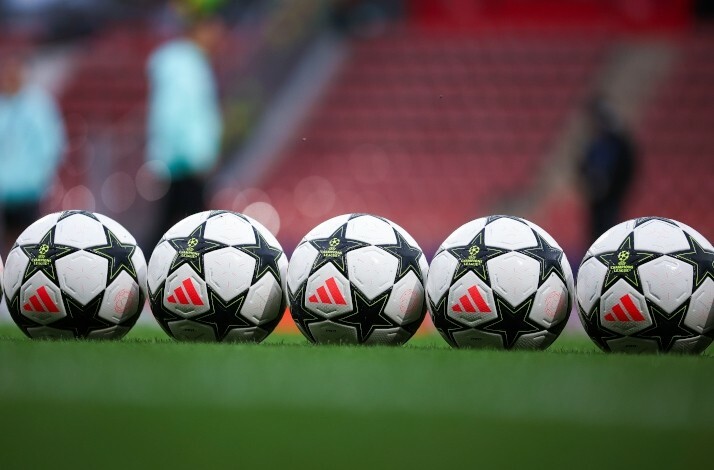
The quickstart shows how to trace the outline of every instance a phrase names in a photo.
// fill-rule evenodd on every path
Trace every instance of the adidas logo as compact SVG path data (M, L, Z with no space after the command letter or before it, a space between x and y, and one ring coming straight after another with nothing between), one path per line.
M628 293L619 299L620 303L613 306L610 312L607 313L604 317L605 321L616 322L630 322L628 321L640 322L645 320L645 318L632 300Z
M475 312L484 313L490 313L491 310L484 299L477 287L474 285L468 289L466 294L459 298L459 302L452 306L452 311L456 312L477 313Z
M315 294L311 295L308 300L313 303L346 305L346 302L336 282L334 277L331 277L321 286L317 289Z
M45 286L42 286L37 290L35 294L31 296L29 300L23 307L24 311L36 312L59 313L58 307L48 294Z
M190 278L186 278L179 287L174 290L173 294L168 297L167 302L175 304L202 306L204 303L201 299L199 294Z

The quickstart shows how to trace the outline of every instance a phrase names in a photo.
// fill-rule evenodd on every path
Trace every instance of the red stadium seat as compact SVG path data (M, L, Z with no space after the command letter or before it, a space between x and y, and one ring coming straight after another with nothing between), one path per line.
M304 131L307 141L291 149L265 181L266 192L281 187L290 191L306 177L316 174L329 180L342 197L332 210L313 220L289 214L280 214L293 222L280 230L286 237L298 239L320 220L347 210L369 211L393 217L422 242L433 246L458 225L483 214L498 196L526 189L543 162L549 142L554 139L573 107L580 104L588 90L582 83L595 71L607 43L601 40L588 42L559 37L500 37L496 40L485 37L451 36L426 37L405 29L392 35L356 43L349 62L326 92ZM351 160L363 158L368 166L370 156L362 152L375 148L388 163L388 179L372 181L351 176Z

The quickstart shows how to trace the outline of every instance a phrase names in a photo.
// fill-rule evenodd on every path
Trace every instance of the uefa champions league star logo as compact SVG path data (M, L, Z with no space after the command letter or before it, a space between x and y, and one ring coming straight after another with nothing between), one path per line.
M461 261L464 266L471 267L481 266L483 262L478 256L480 252L480 246L471 246L468 253L468 257L461 260Z
M340 243L339 239L335 237L335 238L330 239L328 248L324 250L320 250L322 255L327 258L333 258L342 257L343 253L342 251L337 249Z
M198 238L193 237L188 240L186 249L179 252L179 255L184 258L195 259L201 254L194 249L198 244Z
M626 250L622 250L617 254L618 264L610 266L611 271L618 273L629 273L634 267L626 262L630 257L630 252Z
M43 267L41 266L45 266L50 265L51 259L46 256L50 249L49 244L42 244L38 251L38 256L34 257L32 260L33 265Z

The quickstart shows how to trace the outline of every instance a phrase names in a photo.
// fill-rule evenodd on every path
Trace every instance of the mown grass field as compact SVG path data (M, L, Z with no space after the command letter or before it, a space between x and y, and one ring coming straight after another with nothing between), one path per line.
M582 336L563 336L546 352L453 351L437 336L419 336L403 348L311 346L298 335L274 335L261 345L181 344L167 339L159 330L138 326L121 342L42 342L26 340L13 325L0 325L0 468L392 468L593 468L597 467L684 468L710 464L709 450L714 434L714 359L711 351L700 357L605 355Z

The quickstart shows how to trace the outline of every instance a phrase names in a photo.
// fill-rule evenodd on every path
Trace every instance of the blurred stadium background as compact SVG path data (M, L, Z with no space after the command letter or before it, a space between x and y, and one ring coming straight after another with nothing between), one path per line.
M525 216L544 227L558 240L576 266L590 242L586 211L576 170L586 144L585 105L594 94L606 96L633 134L639 148L637 176L621 217L658 215L676 218L714 239L714 217L710 206L714 192L714 27L710 2L689 0L541 0L342 0L244 1L187 0L192 7L222 16L228 27L212 59L221 100L225 128L220 163L210 175L205 206L246 212L274 231L289 254L307 230L331 216L349 212L368 212L388 217L410 231L430 258L442 240L461 223L493 212ZM144 245L151 238L159 199L164 193L146 166L147 58L156 47L177 33L177 20L164 0L0 0L0 56L22 51L32 57L31 80L41 83L57 97L68 133L68 146L55 182L44 201L42 212L81 208L102 212L124 224Z
M714 9L710 0L191 0L170 3L164 0L0 0L0 61L19 53L30 58L29 79L56 95L69 141L54 182L41 204L42 213L79 208L102 212L124 224L150 253L161 206L166 189L147 160L148 60L152 52L181 31L174 4L224 18L227 27L212 60L225 122L221 158L206 184L205 207L231 209L253 215L275 233L289 255L306 231L331 216L354 211L380 214L400 224L417 239L430 260L442 240L463 222L492 213L512 213L536 221L560 242L575 268L591 240L578 165L588 143L587 103L596 95L606 96L638 144L638 169L620 218L657 214L677 218L714 240L714 131ZM403 348L310 347L301 335L273 334L261 346L177 343L156 329L136 327L123 342L31 342L12 324L0 324L0 459L2 468L192 468L237 466L358 468L529 467L704 468L713 430L711 351L701 357L604 355L584 336L564 335L546 352L453 351L436 335L420 335ZM148 309L140 321L154 322ZM573 331L582 331L575 314Z

